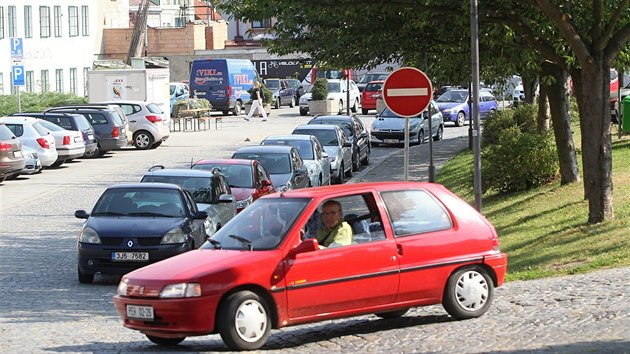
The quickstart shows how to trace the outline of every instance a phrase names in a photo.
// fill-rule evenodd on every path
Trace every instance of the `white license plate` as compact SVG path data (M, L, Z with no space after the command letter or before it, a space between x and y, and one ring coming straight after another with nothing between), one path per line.
M149 253L147 252L113 252L112 255L112 261L148 261L149 259Z
M22 157L23 155L22 151L14 151L13 153L14 157Z
M77 143L82 141L82 137L76 136L74 138L74 142Z
M89 140L93 140L94 139L94 135L90 134L89 133L88 138Z
M154 320L154 314L152 306L129 305L126 305L126 314L128 318L136 319L149 320Z
M399 141L398 139L384 139L384 143L392 144L396 144L400 142Z

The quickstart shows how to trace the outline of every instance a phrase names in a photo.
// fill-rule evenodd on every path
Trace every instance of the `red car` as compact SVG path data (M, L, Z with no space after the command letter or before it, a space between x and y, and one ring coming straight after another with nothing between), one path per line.
M237 213L241 211L260 197L269 194L276 192L275 188L267 171L257 160L234 159L214 159L212 160L201 160L192 165L192 169L200 169L211 170L215 168L219 168L227 180L231 188L232 193L236 200Z
M441 185L416 182L376 182L305 188L262 197L235 217L199 249L148 266L124 275L113 300L124 326L144 333L152 342L162 345L176 345L187 337L218 333L231 349L248 350L263 347L272 328L373 313L384 318L403 316L410 307L440 304L455 320L482 316L489 308L494 297L494 288L503 284L508 256L500 251L498 237L494 227L476 210ZM352 228L352 237L344 246L322 248L316 238L308 238L313 232L319 216L331 217L322 212L322 203L335 199L342 209L337 211Z
M382 92L382 87L385 81L370 81L366 86L362 93L361 105L363 114L366 115L368 114L369 110L377 110L377 98L381 96Z

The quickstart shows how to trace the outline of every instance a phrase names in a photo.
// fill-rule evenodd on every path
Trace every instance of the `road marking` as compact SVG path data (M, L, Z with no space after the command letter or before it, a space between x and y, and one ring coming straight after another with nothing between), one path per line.
M417 96L427 96L428 94L428 89L426 88L398 88L394 89L388 89L387 92L387 96L390 97Z

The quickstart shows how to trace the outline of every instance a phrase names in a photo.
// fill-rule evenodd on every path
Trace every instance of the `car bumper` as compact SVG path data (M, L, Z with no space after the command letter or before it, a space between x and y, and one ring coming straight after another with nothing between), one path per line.
M123 325L127 328L138 330L145 334L163 337L181 337L205 335L214 332L215 315L217 311L217 306L220 299L220 294L214 295L190 298L170 299L125 297L118 295L113 296L114 307L123 320ZM127 305L152 306L154 314L154 321L131 319L127 317L126 310Z
M38 155L41 162L42 166L46 167L50 166L57 160L58 156L57 151L55 150L53 151L44 153L37 151Z
M41 163L39 159L33 159L35 160L31 160L27 161L24 167L21 171L20 174L31 174L38 173L43 168Z
M57 149L58 156L58 160L63 160L72 159L80 157L84 155L86 150L85 145L83 145L78 147L72 148L61 148Z
M455 113L449 113L443 111L442 110L443 122L452 122L456 121L457 117L457 114Z
M370 142L382 144L395 144L404 143L404 132L372 132L370 135ZM418 132L411 131L409 135L409 141L413 141L415 137L417 137Z
M130 249L122 247L107 246L96 244L88 244L78 243L78 262L79 268L83 273L94 274L92 273L113 274L121 275L145 266L186 252L190 250L186 244L163 245L144 248ZM112 260L112 256L113 252L149 252L149 261L145 262L121 262Z
M99 140L100 149L106 151L115 150L120 149L128 145L126 139L104 139L100 141Z

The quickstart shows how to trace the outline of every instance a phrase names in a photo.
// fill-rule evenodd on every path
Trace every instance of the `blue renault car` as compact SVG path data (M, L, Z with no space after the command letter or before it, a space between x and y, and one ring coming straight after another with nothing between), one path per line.
M448 90L436 99L436 102L442 114L444 122L454 122L456 126L463 126L466 120L470 119L468 90L454 89L456 90ZM479 92L479 115L481 119L488 117L489 115L498 110L498 103L495 97L489 92L483 90Z
M95 273L121 275L147 265L197 248L208 239L203 225L208 213L198 210L191 194L179 185L167 183L133 183L112 185L102 194L89 214L84 210L77 210L74 217L86 220L79 233L77 244L78 256L78 278L80 283L93 283Z

